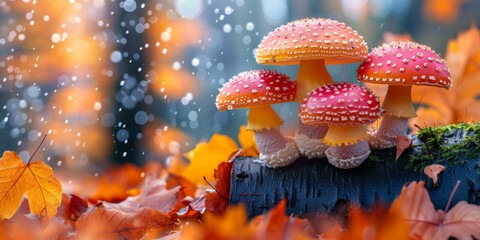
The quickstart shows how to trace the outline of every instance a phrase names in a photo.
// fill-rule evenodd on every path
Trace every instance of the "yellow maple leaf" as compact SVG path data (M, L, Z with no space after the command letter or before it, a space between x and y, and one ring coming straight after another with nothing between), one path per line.
M33 213L43 217L52 217L56 215L57 209L60 206L62 198L62 188L60 182L54 177L52 169L48 165L38 161L25 164L15 152L11 151L5 151L3 155L0 159L0 219L11 218L19 208L24 194L28 195L30 210Z
M245 125L244 125L240 127L240 128L238 136L238 140L241 146L241 151L240 155L243 156L247 156L258 157L259 155L259 151L256 144L253 131L247 131Z
M214 134L208 143L200 143L191 151L183 155L191 161L187 168L183 171L181 175L192 183L206 185L206 183L203 178L204 176L209 182L213 180L214 170L219 164L219 163L227 161L230 154L238 150L238 147L234 141L226 135Z

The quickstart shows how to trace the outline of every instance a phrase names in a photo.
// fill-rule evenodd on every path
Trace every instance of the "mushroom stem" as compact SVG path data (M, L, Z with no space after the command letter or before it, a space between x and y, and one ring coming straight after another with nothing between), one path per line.
M385 98L382 104L382 108L386 109L386 113L381 122L377 134L370 136L369 142L373 149L374 148L383 149L395 146L396 139L398 136L407 134L407 126L408 118L415 117L416 113L411 98L411 86L403 86L389 85Z
M411 95L411 86L403 86L389 85L388 88L387 93L384 100L382 104L382 108L386 109L386 115L393 116L407 118L416 117L416 113L412 102Z
M384 147L380 146L381 150L383 148L393 147L395 145L396 139L398 136L403 135L407 135L407 128L408 118L402 117L390 116L386 115L388 116L383 117L382 121L381 121L377 136L380 139L388 142L388 145L384 145Z
M295 161L299 156L297 147L293 139L284 137L279 128L283 122L275 111L271 108L270 104L266 106L254 107L250 108L248 120L247 130L253 130L257 147L260 153L260 160L264 162L269 167L273 168L286 166Z
M301 134L302 134L310 138L319 139L323 139L325 136L328 130L328 126L316 125L307 125L303 123L299 118L298 120L298 133Z
M296 78L297 86L296 98L295 100L299 103L303 103L305 98L308 94L308 93L317 88L328 83L332 83L333 79L328 72L325 65L325 60L321 59L316 60L304 60L300 61L300 68Z
M358 126L330 126L328 131L323 140L326 143L331 146L342 146L340 145L346 146L355 144L360 141L362 141L366 138L367 134L367 130L365 125Z
M281 150L282 149L284 149L288 141L283 135L278 128L271 128L273 129L259 130L254 131L254 136L257 147L258 148L260 153L263 154L270 155L275 153Z
M305 125L299 118L298 123L298 130L295 136L295 141L299 150L300 154L309 158L318 158L325 157L325 151L329 146L321 140L325 137L328 130L328 126Z
M279 128L283 123L283 122L276 112L273 109L270 105L264 105L266 106L252 107L250 108L248 118L247 130L252 130L254 131L259 130L263 130L273 128Z
M368 143L365 141L360 141L355 144L346 146L333 146L327 149L326 154L330 164L331 164L338 168L346 169L353 168L358 166L369 156L371 152Z

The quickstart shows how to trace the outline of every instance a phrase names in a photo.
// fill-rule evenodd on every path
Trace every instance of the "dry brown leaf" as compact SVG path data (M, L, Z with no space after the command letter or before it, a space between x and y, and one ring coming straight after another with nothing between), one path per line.
M472 239L472 236L476 238L480 238L480 206L469 204L463 201L456 204L456 206L446 213L441 210L435 210L428 193L424 186L425 182L413 182L403 188L401 194L392 204L391 209L400 209L409 226L411 227L410 236L416 239L439 239L437 240L449 239L449 237L454 237L458 239Z
M103 239L101 240L132 239L151 239L159 237L160 234L165 235L175 228L175 223L163 212L146 207L137 208L127 213L117 209L110 209L104 208L101 204L88 212L81 216L75 224L76 228L75 239L80 240Z
M20 206L24 194L28 196L29 200L30 211L35 214L44 217L50 218L56 215L58 206L60 206L62 197L62 187L59 181L54 177L52 169L47 165L42 162L30 162L26 165L15 152L9 151L5 151L3 155L0 159L0 219L11 218Z
M433 164L433 165L426 166L424 169L424 174L426 175L433 180L434 185L436 185L438 182L438 175L442 172L446 170L446 167L442 165L437 164Z
M220 163L217 168L214 172L214 178L216 182L215 187L215 192L205 194L206 201L205 199L205 207L210 210L217 213L223 213L227 208L229 206L230 194L231 175L233 164L233 159L238 155L239 151L231 154L227 162Z
M150 174L148 174L145 179L145 181L140 194L133 197L129 197L123 201L115 204L104 202L103 205L105 209L115 209L120 210L124 212L131 212L139 208L146 207L166 213L170 211L177 202L177 194L180 189L180 185L171 189L167 189L165 181L162 179L156 179Z
M412 147L412 140L406 136L401 135L396 137L396 154L395 161L398 160L398 159L406 149L408 149Z

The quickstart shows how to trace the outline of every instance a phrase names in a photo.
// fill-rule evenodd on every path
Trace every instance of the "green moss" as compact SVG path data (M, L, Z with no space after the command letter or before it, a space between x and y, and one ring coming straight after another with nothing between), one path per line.
M417 132L417 137L423 143L414 145L414 147L421 149L411 156L407 168L412 168L416 171L423 171L423 167L433 164L440 164L446 166L450 166L458 164L463 164L470 159L480 157L480 123L463 123L459 124L438 127L434 128L430 127L424 128ZM462 129L470 134L466 136L462 142L451 144L447 144L446 139L446 135L451 134L451 131L457 129Z

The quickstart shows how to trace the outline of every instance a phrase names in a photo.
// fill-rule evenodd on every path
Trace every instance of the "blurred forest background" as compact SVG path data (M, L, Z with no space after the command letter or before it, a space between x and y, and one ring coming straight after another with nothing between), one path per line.
M276 69L294 78L299 66L261 66L256 64L253 53L263 37L279 26L293 20L312 17L332 18L344 22L358 31L372 48L390 39L409 38L431 47L444 58L448 42L464 31L467 40L451 44L450 51L463 51L462 74L454 72L454 76L461 78L466 67L477 81L480 77L480 35L476 26L480 21L480 0L316 0L158 0L146 1L124 0L0 0L0 118L0 150L16 150L25 162L45 132L49 135L38 158L61 168L94 170L114 162L132 162L143 163L149 160L167 161L193 148L196 143L217 133L229 135L235 139L241 125L246 123L247 110L219 112L214 105L218 89L231 77L242 71L265 68ZM480 103L466 101L459 112L427 120L428 124L445 124L459 121L480 121ZM289 134L295 132L298 106L293 103L273 106L286 123L282 130ZM357 64L327 66L329 71L335 81L354 81ZM469 86L477 89L472 99L478 99L480 84ZM435 116L441 110L430 111L426 113ZM432 101L438 100L422 94ZM450 104L457 105L454 98ZM462 91L457 87L451 91Z

